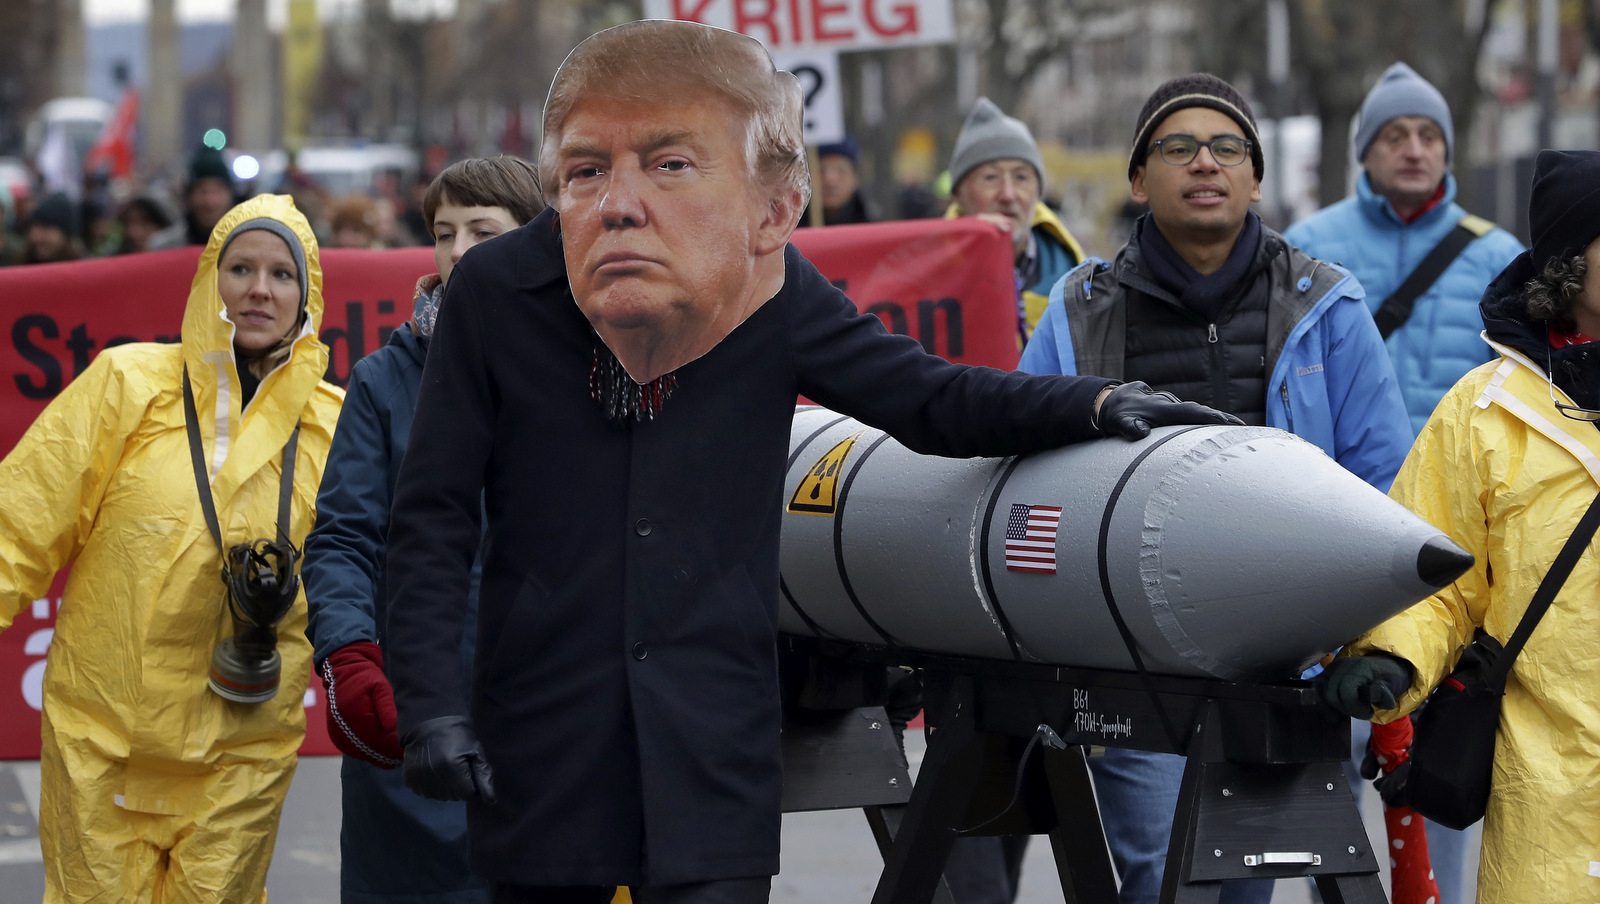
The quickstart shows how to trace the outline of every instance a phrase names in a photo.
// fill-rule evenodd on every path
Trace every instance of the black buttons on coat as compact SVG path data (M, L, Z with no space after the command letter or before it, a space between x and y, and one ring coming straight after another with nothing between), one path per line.
M652 524L647 518L639 518L635 525L635 531L638 536L643 537L650 535L652 531Z
M636 642L632 648L632 654L635 659L642 661L648 656L649 650L647 645L643 642Z

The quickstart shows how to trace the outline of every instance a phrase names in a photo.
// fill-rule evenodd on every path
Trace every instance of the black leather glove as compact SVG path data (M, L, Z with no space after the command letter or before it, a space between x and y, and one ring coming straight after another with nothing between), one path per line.
M1374 716L1374 708L1386 710L1396 707L1396 696L1409 688L1412 682L1413 667L1402 659L1384 654L1336 658L1315 678L1314 685L1324 705L1351 718L1369 720Z
M1207 424L1242 426L1244 422L1233 415L1192 402L1182 401L1169 392L1154 392L1145 382L1135 381L1115 386L1102 401L1096 419L1097 427L1104 436L1136 440L1146 438L1154 427L1178 425Z
M1410 806L1406 790L1406 783L1411 762L1407 760L1392 771L1377 778L1374 785L1385 805L1392 809L1402 808Z
M467 716L447 716L428 720L412 728L402 740L404 745L402 772L406 786L422 797L438 800L480 800L491 805L495 801L491 769Z
M1399 808L1409 806L1406 790L1406 782L1410 765L1409 760L1400 764L1390 772L1384 772L1369 738L1362 761L1358 768L1361 778L1374 782L1374 787L1386 805L1391 808Z

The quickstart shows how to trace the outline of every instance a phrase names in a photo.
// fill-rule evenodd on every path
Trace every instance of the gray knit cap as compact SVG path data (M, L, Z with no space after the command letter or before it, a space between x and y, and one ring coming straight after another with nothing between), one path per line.
M1440 91L1403 62L1396 62L1386 70L1364 100L1359 113L1355 138L1356 160L1363 160L1378 134L1389 121L1402 116L1420 116L1432 119L1442 130L1446 148L1446 163L1453 159L1453 123L1449 107Z
M957 139L950 163L951 189L955 190L965 175L978 166L997 160L1015 159L1025 161L1034 168L1041 184L1041 195L1044 182L1044 169L1041 153L1027 125L1021 121L1006 115L988 98L980 96L969 114Z

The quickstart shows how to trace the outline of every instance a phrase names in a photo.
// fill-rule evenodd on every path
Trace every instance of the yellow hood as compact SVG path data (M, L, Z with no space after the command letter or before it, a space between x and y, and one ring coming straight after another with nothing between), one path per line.
M1068 231L1057 215L1043 202L1035 202L1030 228L1043 228L1045 232L1070 250L1079 262L1087 258L1084 249ZM951 201L944 215L945 219L954 219L965 215L958 202Z
M191 380L218 507L224 507L241 480L256 472L266 460L278 455L328 366L328 349L318 338L323 307L322 280L317 241L309 224L288 196L261 195L235 206L218 222L198 263L184 315L182 332L183 358ZM304 318L287 360L264 377L244 415L233 343L235 326L228 318L218 287L218 260L227 240L245 225L258 220L270 220L284 227L273 232L297 238L304 263Z

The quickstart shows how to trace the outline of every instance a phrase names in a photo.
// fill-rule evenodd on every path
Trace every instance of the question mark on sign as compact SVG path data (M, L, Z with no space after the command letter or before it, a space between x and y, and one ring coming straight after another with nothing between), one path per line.
M817 67L807 64L794 67L791 71L796 78L801 81L804 93L803 105L808 115L813 101L822 89L824 82L823 73ZM814 128L814 121L807 116L803 125L808 130Z

